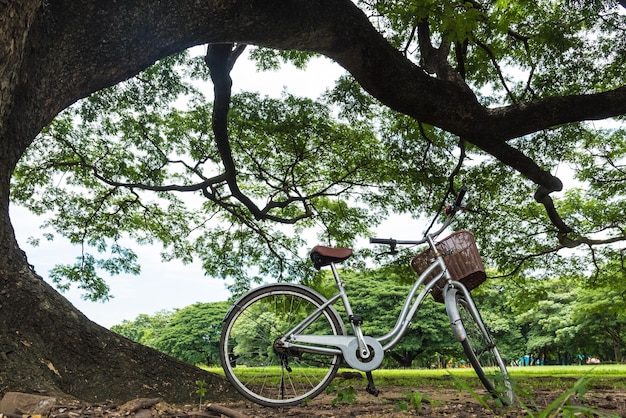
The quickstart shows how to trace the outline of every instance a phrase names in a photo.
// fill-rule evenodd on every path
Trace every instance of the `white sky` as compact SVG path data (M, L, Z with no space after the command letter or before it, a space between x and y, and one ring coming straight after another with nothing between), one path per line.
M133 245L142 268L140 276L124 275L110 277L107 281L113 298L106 302L85 301L80 297L84 292L76 288L62 294L90 319L107 328L126 320L133 320L140 314L151 314L164 309L182 308L197 302L225 301L229 295L223 280L205 277L199 264L185 265L177 261L165 263L160 260L160 248ZM242 56L235 65L232 74L234 91L256 91L278 98L284 89L295 95L316 98L345 71L336 64L324 58L315 59L303 72L287 65L279 72L256 72L253 64ZM28 237L41 235L39 228L42 221L21 207L11 207L10 214L20 247L26 252L30 264L34 266L38 274L47 279L49 270L56 264L71 264L80 253L80 249L58 236L53 242L41 241L38 247L27 244ZM390 220L380 228L386 238L391 236L401 239L417 239L420 235L407 236L407 223L411 220ZM422 232L418 229L413 229L417 234Z

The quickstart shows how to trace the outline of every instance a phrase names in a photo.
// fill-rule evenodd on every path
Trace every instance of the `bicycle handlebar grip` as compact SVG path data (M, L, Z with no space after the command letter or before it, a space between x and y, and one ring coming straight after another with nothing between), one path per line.
M462 186L456 199L454 203L455 208L456 207L460 207L463 199L466 193L467 189L466 185Z
M369 241L372 244L386 244L388 245L393 244L397 241L393 239L377 238L370 238Z

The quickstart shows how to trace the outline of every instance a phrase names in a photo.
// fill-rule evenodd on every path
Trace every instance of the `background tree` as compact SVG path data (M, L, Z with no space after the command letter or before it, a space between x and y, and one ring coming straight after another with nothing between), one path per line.
M626 343L623 291L614 285L595 287L580 279L558 279L536 282L534 287L520 287L510 280L490 279L473 291L473 295L505 361L515 362L528 355L545 363L572 364L594 357L604 362L622 362L623 348ZM140 314L134 321L126 321L111 328L114 332L192 364L215 364L222 318L229 306L228 302L198 303L174 312L158 312L153 315ZM415 274L404 266L404 271L389 267L366 271L341 271L354 312L364 316L363 329L366 335L381 336L393 327ZM465 355L449 330L448 319L443 305L427 297L418 311L411 327L398 346L389 352L382 367L432 367L465 360ZM314 287L330 297L335 289L333 279L327 273ZM250 329L240 329L241 336L247 334L252 342L258 334L251 322ZM347 321L344 309L337 307L343 319ZM259 315L275 315L264 310ZM252 345L248 351L256 352Z
M219 156L203 190L211 201L243 220L291 221L314 212L293 188L275 189L269 200L259 200L253 189L242 187L237 155L227 128L231 97L229 72L244 43L285 50L299 50L327 55L351 73L331 97L346 97L340 112L353 121L365 120L372 109L364 91L393 112L389 123L375 125L388 131L398 157L411 156L408 160L394 160L405 180L404 187L384 189L378 200L395 201L389 190L407 190L406 209L433 211L458 182L471 179L484 185L475 201L477 218L469 220L482 228L479 235L493 240L482 244L506 274L527 267L549 275L544 267L568 269L574 264L561 258L563 248L583 245L588 251L583 255L597 267L620 256L620 249L607 244L623 240L623 199L623 129L604 130L581 122L623 116L626 111L624 76L625 47L623 2L495 2L478 3L382 1L376 3L328 0L265 2L177 2L177 6L140 0L119 3L26 0L5 5L1 13L0 54L0 215L0 281L4 304L0 319L0 346L7 357L0 390L29 390L66 393L94 400L108 383L107 399L145 395L146 380L154 380L156 363L163 365L157 382L151 382L152 394L182 399L194 390L181 381L212 380L210 393L219 394L220 381L134 345L90 323L35 275L16 242L8 214L10 180L17 163L39 132L63 109L83 97L136 75L160 59L202 43L212 44L206 56L215 88L210 138L201 144L214 144ZM111 262L86 256L80 261L85 287L106 293L93 273L99 265L112 271L136 270L130 253L118 247ZM587 182L585 189L567 191L554 207L551 193L562 189L562 182L553 174L558 166L573 166L573 178ZM437 175L409 174L419 172L421 163L439 155ZM325 219L349 208L325 195L335 208ZM448 187L431 187L419 180L446 180ZM502 245L525 242L526 246L507 253ZM247 221L239 234L248 235L258 225ZM343 240L352 235L336 224L330 224ZM108 368L127 371L115 379L103 371ZM77 269L65 268L63 277L78 277ZM123 194L110 179L101 179L110 189ZM150 186L163 187L151 182L153 172L142 173ZM102 243L95 233L87 235L96 247ZM548 210L549 219L532 200L531 196ZM418 198L431 197L426 204L414 205ZM407 148L403 147L401 132L407 132ZM503 208L497 216L489 214L494 207ZM597 210L610 201L607 211Z
M624 346L624 327L623 306L625 301L622 286L611 278L611 285L598 279L592 284L588 278L578 276L556 278L549 280L510 281L505 285L508 304L521 331L521 342L517 346L524 349L523 353L546 362L556 364L569 364L593 357L600 359L604 362L622 362L622 350ZM602 269L610 275L611 268L607 266ZM481 287L476 293L480 293L485 289ZM488 315L495 311L488 309Z
M133 321L125 320L120 324L113 325L110 330L143 345L153 348L178 359L194 365L214 366L219 364L219 341L221 334L223 318L230 306L230 302L199 303L199 302L174 311L160 311L154 314L140 314Z
M160 335L154 342L154 348L194 365L202 365L212 366L219 365L219 344L222 328L223 319L230 306L229 302L217 302L215 303L197 303L181 309L175 312L171 320Z
M523 292L518 293L509 280L501 279L490 279L472 291L472 295L479 308L482 317L497 344L498 349L505 362L510 364L518 360L527 353L526 346L526 336L523 332L523 328L518 321L519 312L515 308L520 299L524 298Z
M576 326L572 318L572 313L576 298L575 291L568 286L553 279L549 284L545 284L547 290L545 299L538 301L537 306L520 315L519 320L528 330L526 336L526 347L527 353L532 354L533 358L540 360L542 365L550 363L549 358L561 364L565 364L571 360L565 357L571 352L571 340L575 338Z
M140 314L134 321L126 321L111 328L115 332L142 344L150 346L191 364L218 365L219 361L218 345L223 317L230 305L227 301L212 303L197 303L173 312L158 312L153 315ZM364 317L363 330L367 336L383 336L395 326L400 310L417 275L406 267L400 274L397 269L383 268L366 271L345 270L341 272L354 313ZM465 354L451 332L444 305L427 296L417 313L409 330L400 343L389 352L383 367L391 368L430 367L445 366L450 360L456 363L465 361ZM520 358L526 353L524 340L515 326L515 317L508 306L502 306L502 287L495 283L486 283L474 292L483 315L487 320L504 357L509 361ZM275 316L274 312L262 309L248 327L243 326L237 330L242 354L264 355L253 345L259 335L255 325L264 315ZM330 298L336 291L334 280L327 274L313 286ZM347 324L347 318L342 304L335 304L336 308ZM252 341L250 345L244 345L246 340Z
M626 347L626 285L621 266L613 264L602 267L602 277L596 277L595 282L584 282L579 284L577 291L577 300L572 319L580 326L579 341L582 353L592 357L596 357L605 361L624 362L624 347Z
M116 333L141 344L150 347L155 347L155 343L159 338L161 334L171 321L174 314L175 313L171 311L164 310L151 315L145 314L138 315L133 321L125 320L120 324L113 325L110 329Z

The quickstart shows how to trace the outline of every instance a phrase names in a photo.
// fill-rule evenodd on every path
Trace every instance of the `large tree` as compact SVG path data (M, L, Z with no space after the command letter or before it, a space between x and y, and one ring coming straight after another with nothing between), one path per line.
M619 204L623 189L623 132L619 131L604 148L594 138L602 133L578 122L622 116L626 113L624 2L576 1L567 2L503 1L482 2L306 0L282 1L100 1L26 0L1 3L0 18L0 246L0 292L2 309L0 313L0 391L21 390L62 393L87 399L99 399L104 382L114 389L105 396L119 399L146 394L161 394L170 399L188 399L195 381L212 377L117 337L90 322L36 275L17 244L9 217L10 184L17 162L41 130L62 110L81 98L139 73L157 60L199 44L212 44L206 57L216 90L212 128L222 164L220 173L206 182L207 197L215 199L212 186L221 185L257 219L278 220L271 209L304 202L292 196L261 208L240 189L225 122L231 93L228 73L243 43L283 50L300 50L325 55L345 68L367 94L416 125L403 124L410 139L429 143L429 125L454 135L462 158L472 146L499 162L494 168L508 167L528 179L536 190L535 199L547 208L552 226L541 229L555 236L559 246L592 245L624 239L623 214L615 210L604 213L591 206L586 217L575 212L563 222L549 194L562 189L562 182L550 172L552 165L587 146L593 150L579 168L597 187L592 199ZM570 196L565 209L583 205L579 194ZM607 163L604 171L587 170L587 165ZM214 394L223 389L219 379L214 379ZM585 235L602 230L601 238ZM538 244L537 253L551 251ZM514 187L528 194L528 187Z

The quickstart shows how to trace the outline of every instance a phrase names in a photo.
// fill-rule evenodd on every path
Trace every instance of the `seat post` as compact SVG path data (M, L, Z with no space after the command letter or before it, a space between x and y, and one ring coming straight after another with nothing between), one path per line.
M345 290L344 284L341 280L338 270L335 263L331 261L330 265L333 275L334 279L343 303L347 314L349 318L353 316L353 313L348 299Z
M337 285L343 287L343 283L342 283L339 275L338 270L335 263L331 261L330 265L333 276L335 281Z

